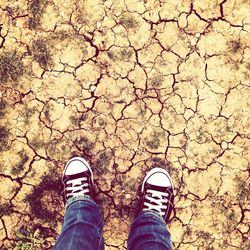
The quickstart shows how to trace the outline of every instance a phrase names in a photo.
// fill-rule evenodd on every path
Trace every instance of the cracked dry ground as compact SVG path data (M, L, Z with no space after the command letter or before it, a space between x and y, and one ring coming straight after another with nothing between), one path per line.
M249 236L249 217L250 213L249 194L249 117L250 34L249 0L199 1L143 1L78 0L64 1L31 0L7 1L0 0L0 149L1 153L0 176L0 249L51 249L60 232L64 213L64 206L62 201L60 179L65 162L73 155L80 155L88 159L94 170L97 200L104 210L105 225L104 232L106 249L126 249L127 234L138 202L137 189L147 170L154 166L166 168L172 176L175 187L175 209L169 227L175 249L250 249Z

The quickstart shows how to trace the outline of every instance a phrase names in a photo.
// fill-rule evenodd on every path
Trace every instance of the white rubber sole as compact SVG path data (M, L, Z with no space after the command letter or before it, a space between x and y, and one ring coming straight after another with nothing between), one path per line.
M66 164L64 168L62 179L65 174L67 168L69 164L73 161L77 160L81 162L87 167L91 174L91 178L92 184L94 183L93 172L89 164L84 158L80 157L74 157L70 159Z
M169 174L165 169L157 167L156 167L152 169L147 173L147 174L144 179L143 183L142 184L141 192L143 193L144 187L144 186L149 177L154 174L158 172L163 173L169 178L173 191L174 189L174 188L172 180Z

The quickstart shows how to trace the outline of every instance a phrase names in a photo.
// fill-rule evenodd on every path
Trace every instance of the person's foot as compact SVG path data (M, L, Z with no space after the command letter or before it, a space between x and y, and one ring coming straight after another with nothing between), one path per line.
M174 197L173 190L173 186L172 181L168 173L165 169L159 168L154 168L149 171L145 177L141 187L142 201L140 212L145 211L154 211L163 217L166 223L168 222L173 206Z
M69 198L74 197L80 195L87 195L93 198L93 173L91 169L91 168L86 160L80 157L73 157L66 163L63 174L62 179L62 180L64 187L63 194L65 203Z

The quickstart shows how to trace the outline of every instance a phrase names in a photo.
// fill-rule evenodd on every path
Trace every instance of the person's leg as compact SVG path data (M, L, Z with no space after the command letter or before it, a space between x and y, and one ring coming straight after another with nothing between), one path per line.
M54 250L77 250L84 249L95 250L97 249L104 250L104 244L102 235L103 223L102 215L99 208L92 198L93 175L90 167L84 159L79 157L74 157L67 163L63 174L64 194L64 198L66 202L65 215L61 234L54 247Z
M172 250L172 245L171 238L166 226L173 208L173 185L170 177L166 170L159 168L154 168L148 173L144 179L142 186L142 201L139 215L137 217L133 223L130 232L128 242L128 249L131 250Z
M153 212L142 212L135 220L132 225L130 231L128 245L128 249L135 250L150 250L148 249L157 250L163 250L172 249L172 244L170 234L167 229L165 221L158 215Z

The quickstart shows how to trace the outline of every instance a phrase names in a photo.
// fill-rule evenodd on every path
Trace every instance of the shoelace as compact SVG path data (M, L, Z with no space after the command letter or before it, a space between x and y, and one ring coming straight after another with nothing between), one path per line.
M89 185L86 177L82 177L77 179L67 181L67 185L66 187L67 193L67 198L76 196L77 195L81 194L83 195L89 192ZM71 185L72 186L68 186L70 183Z
M163 205L163 203L167 204L167 202L168 202L166 198L168 197L168 193L163 192L149 189L148 191L147 189L147 193L145 196L146 201L148 201L149 202L144 202L144 206L147 206L141 210L144 210L142 211L150 210L154 210L160 214L160 215L164 216L165 214L164 210L167 209L167 205Z

